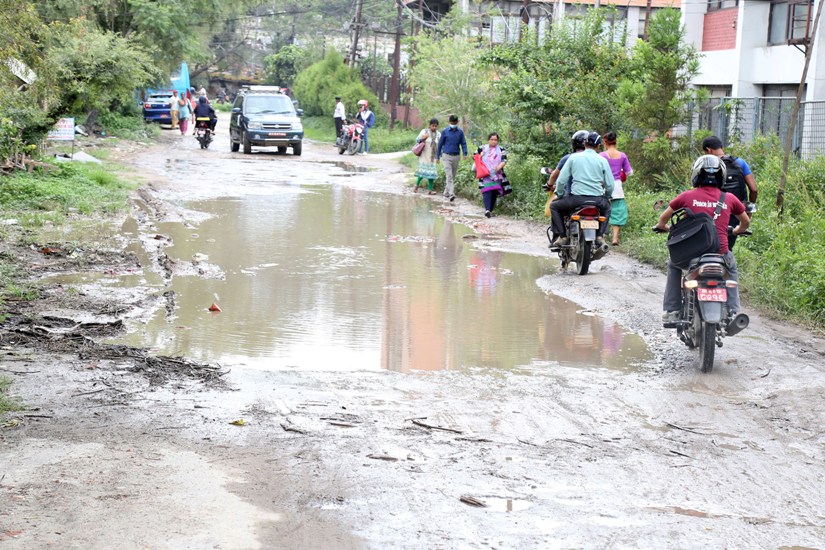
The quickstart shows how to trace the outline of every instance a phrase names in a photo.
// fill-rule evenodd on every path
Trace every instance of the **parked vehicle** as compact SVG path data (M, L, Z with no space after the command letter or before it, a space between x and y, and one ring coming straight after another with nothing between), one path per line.
M243 154L251 154L253 146L260 147L277 147L279 152L285 153L290 146L294 155L300 156L302 152L303 127L299 117L303 114L302 110L295 108L295 103L279 87L263 86L251 86L241 90L236 97L231 114L229 129L231 151L236 152L243 146Z
M722 339L727 336L733 336L749 326L749 317L741 312L731 319L726 305L728 288L737 285L737 281L729 280L729 274L722 255L716 254L705 254L690 261L688 268L683 270L682 281L682 312L680 321L665 324L664 328L675 328L680 339L691 349L698 349L701 372L710 373L713 367L716 346L722 347ZM749 231L744 231L741 236L751 235ZM665 232L654 227L655 232Z
M339 154L342 154L346 151L349 155L353 155L361 149L363 137L364 125L353 118L350 122L342 127L341 135L338 138L337 142Z
M605 217L600 215L599 209L595 202L586 202L563 218L569 243L561 246L553 246L552 225L548 227L546 231L551 250L557 252L561 260L561 268L566 270L571 262L576 262L578 275L585 275L589 270L590 263L601 258L609 251L610 247L606 243L596 244L596 238L600 224L607 221ZM548 176L553 172L552 168L544 167L540 169L543 175Z
M211 128L211 120L207 117L200 117L196 119L196 137L202 149L207 149L213 140L213 134Z
M143 115L145 122L155 122L163 124L171 124L171 106L170 104L172 96L171 90L169 91L159 92L149 95L143 104Z

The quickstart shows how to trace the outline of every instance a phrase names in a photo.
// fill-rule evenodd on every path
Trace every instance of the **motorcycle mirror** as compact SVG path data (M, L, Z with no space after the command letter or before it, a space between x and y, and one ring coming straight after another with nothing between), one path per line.
M542 175L549 176L551 175L552 171L553 170L548 167L541 167L540 172Z
M664 200L660 199L661 200L656 200L653 204L653 209L658 212L663 212L668 206L668 202Z

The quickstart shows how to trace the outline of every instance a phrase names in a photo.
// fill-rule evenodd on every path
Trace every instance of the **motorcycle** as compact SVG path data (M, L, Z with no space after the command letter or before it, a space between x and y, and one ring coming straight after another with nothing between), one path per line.
M353 155L360 150L362 144L364 125L354 120L348 124L344 125L341 132L337 140L338 151L340 155L346 151L349 155Z
M202 149L207 149L212 141L213 139L210 119L207 117L200 117L196 119L196 137Z
M584 276L589 271L590 263L600 259L606 255L610 248L606 243L596 244L596 238L600 224L606 222L606 218L600 214L598 207L595 202L587 202L575 209L564 219L568 240L568 244L560 246L553 246L552 225L548 227L546 231L551 251L558 252L562 269L566 269L572 261L577 264L577 273ZM543 167L541 173L548 176L553 169Z
M716 254L705 254L691 260L687 269L682 270L681 286L682 290L682 309L680 321L663 324L665 328L675 328L678 336L690 349L698 349L700 368L704 374L712 371L716 347L722 347L722 339L739 333L749 326L749 317L743 313L739 313L731 319L727 307L727 289L737 286L737 282L729 279L729 273L722 255ZM748 236L752 233L748 230L738 236ZM654 227L654 232L664 233L666 232Z

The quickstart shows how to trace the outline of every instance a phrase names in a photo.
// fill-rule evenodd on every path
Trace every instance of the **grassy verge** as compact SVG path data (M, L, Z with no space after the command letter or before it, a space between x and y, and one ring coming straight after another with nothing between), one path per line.
M404 151L411 149L420 129L405 129L397 128L392 131L383 127L374 127L369 130L370 153L384 153ZM302 120L304 128L305 137L312 140L331 143L335 142L335 129L333 120L328 117L304 117Z
M106 135L134 141L143 141L157 138L160 134L161 130L160 125L146 123L140 115L124 115L114 112L102 112L98 120L98 124L104 129Z
M216 111L221 112L231 112L233 107L233 103L226 102L222 103L213 102L211 104Z
M0 415L10 411L20 410L21 406L17 401L8 396L8 389L11 383L7 377L0 377Z

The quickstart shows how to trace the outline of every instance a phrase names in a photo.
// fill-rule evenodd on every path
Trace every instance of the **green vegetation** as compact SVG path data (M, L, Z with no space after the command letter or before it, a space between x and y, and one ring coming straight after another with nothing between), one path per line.
M20 410L21 406L17 401L8 396L8 390L11 382L7 377L3 376L0 379L0 415L10 411Z
M302 71L296 76L292 90L295 96L299 101L306 115L311 116L327 116L331 119L335 106L334 96L340 96L350 112L354 113L357 102L361 99L366 99L372 107L378 105L377 97L361 82L357 71L345 65L342 56L337 52L332 50L327 53L325 58ZM374 108L377 121L383 118L379 110Z

